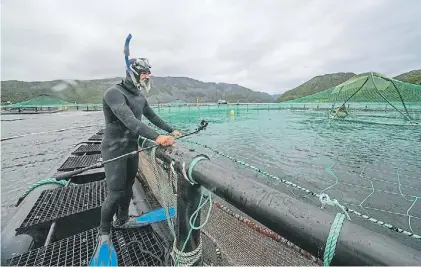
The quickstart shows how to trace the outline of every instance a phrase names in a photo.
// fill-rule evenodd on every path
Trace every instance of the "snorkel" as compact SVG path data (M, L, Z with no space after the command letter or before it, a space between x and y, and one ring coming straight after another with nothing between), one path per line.
M150 84L149 86L141 86L141 79L139 71L137 71L132 67L139 68L139 66L146 67L150 74L149 70L151 67L147 59L145 58L132 59L132 60L129 59L130 53L130 49L129 47L132 36L129 32L129 34L126 38L124 47L124 51L126 68L127 73L129 74L132 81L135 86L138 90L145 89L146 92L149 92L150 88ZM140 76L139 77L139 82L136 78L136 75ZM134 60L134 62L130 62ZM133 66L131 65L134 64Z

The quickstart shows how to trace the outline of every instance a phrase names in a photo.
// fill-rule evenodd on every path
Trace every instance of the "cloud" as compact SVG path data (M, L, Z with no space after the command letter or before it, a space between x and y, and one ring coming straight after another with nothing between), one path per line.
M371 70L392 76L421 66L421 32L419 28L421 19L417 11L421 9L421 2L416 0L396 1L391 0L349 1L319 0L282 1L278 0L244 1L203 0L157 1L104 1L4 0L2 4L2 49L1 70L2 80L92 79L124 76L124 64L123 47L126 35L132 32L131 55L141 57L148 57L151 61L153 74L157 76L185 76L204 81L235 83L260 91L279 93L297 86L316 75L335 72L362 72Z

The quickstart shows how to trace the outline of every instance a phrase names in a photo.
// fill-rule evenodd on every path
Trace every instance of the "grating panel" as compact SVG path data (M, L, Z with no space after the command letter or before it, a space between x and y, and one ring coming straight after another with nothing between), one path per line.
M98 231L97 227L62 240L52 243L46 247L42 247L17 256L9 260L9 265L18 266L87 266L94 252L95 247L97 243ZM164 259L165 255L165 250L159 237L153 231L151 225L139 228L115 230L112 233L112 240L116 250L118 259L118 265L123 266L161 266L165 265Z
M102 140L103 136L103 135L96 134L92 136L87 140L92 141L98 141Z
M35 203L28 215L16 231L19 233L24 233L33 228L39 227L61 218L100 207L106 196L106 183L104 179L96 182L53 189L43 191L38 199Z
M100 144L89 144L85 145L81 145L78 149L71 153L74 155L92 154L96 153L97 154L101 153L101 151Z
M151 225L136 229L128 229L125 231L115 231L113 235L113 242L116 247L116 251L120 252L119 263L120 265L129 266L153 266L157 265L161 266L164 265L163 259L165 255L164 251L164 247L161 241L152 229ZM140 231L139 229L144 229Z
M58 171L70 171L75 169L80 168L86 167L97 163L99 162L101 158L101 154L91 154L93 155L88 155L73 157L69 157L58 169Z

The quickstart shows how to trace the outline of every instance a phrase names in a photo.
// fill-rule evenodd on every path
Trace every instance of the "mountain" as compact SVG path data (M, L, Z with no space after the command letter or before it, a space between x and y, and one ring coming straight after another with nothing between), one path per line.
M282 94L272 94L272 98L275 100L279 98Z
M304 83L293 89L287 91L278 98L276 102L281 102L291 100L298 98L316 93L330 88L340 84L344 82L349 79L355 75L355 73L343 73L342 72L338 73L328 74L317 76Z
M272 96L266 93L254 91L239 85L235 84L204 82L185 77L152 77L152 86L151 90L147 95L148 101L152 104L159 103L165 103L174 101L183 102L196 102L196 98L199 97L201 102L216 102L220 99L224 99L230 102L273 102L274 100ZM119 83L123 78L116 78L89 80L61 80L45 81L27 82L12 80L1 82L1 99L3 104L9 101L13 103L19 102L45 94L53 95L70 102L85 103L102 103L102 98L106 89L115 84Z
M421 85L421 69L417 70L413 70L399 75L395 77L394 78L394 79L405 82L410 83Z

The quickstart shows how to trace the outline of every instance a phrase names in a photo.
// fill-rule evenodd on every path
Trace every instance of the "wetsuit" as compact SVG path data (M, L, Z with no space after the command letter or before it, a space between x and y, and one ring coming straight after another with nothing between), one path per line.
M173 128L168 125L154 113L143 94L126 77L125 81L110 88L105 92L103 100L103 109L106 126L103 139L101 145L101 152L103 160L108 160L129 152L136 150L138 146L137 141L139 135L155 141L158 136L158 134L141 121L142 115L158 127L170 133L173 132ZM100 235L106 235L110 233L110 227L114 214L118 212L117 219L122 220L128 218L128 211L131 198L133 193L132 188L138 168L138 155L120 159L104 165L108 190L108 194L102 206L101 213Z

